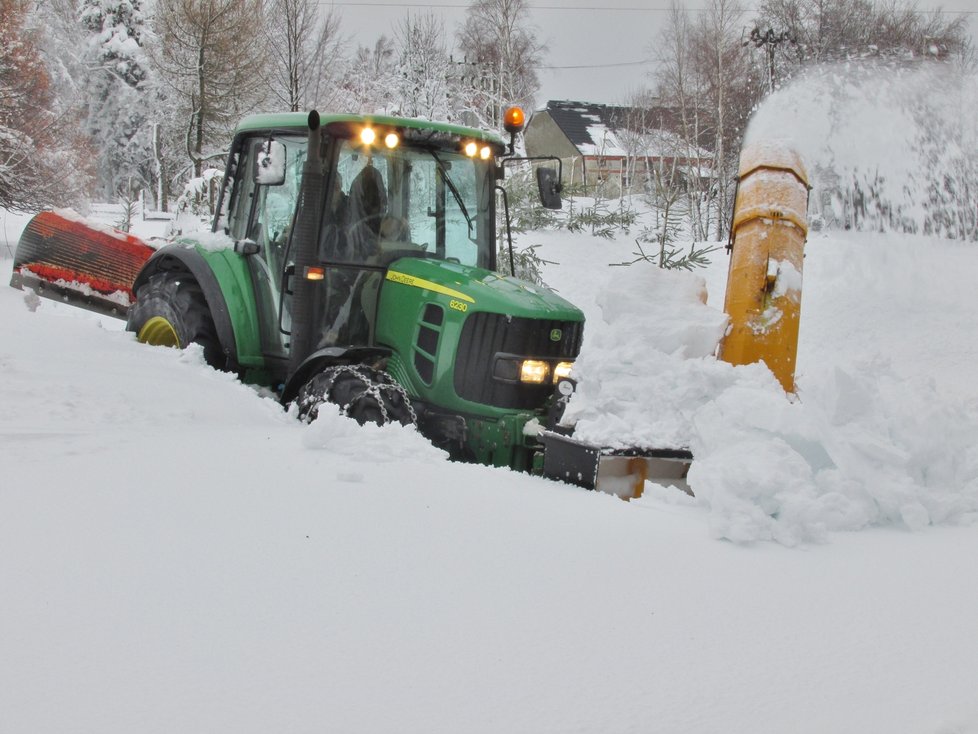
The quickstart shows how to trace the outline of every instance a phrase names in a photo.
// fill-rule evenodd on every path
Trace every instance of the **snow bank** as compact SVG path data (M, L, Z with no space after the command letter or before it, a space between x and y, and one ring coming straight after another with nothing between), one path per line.
M726 324L725 314L704 304L703 279L688 273L637 266L613 273L596 295L600 318L589 318L583 351L574 369L580 387L569 406L565 420L577 421L576 436L605 446L689 447L696 457L687 480L700 503L709 508L711 533L738 542L773 540L787 545L824 540L827 532L885 525L918 529L929 524L971 522L978 518L978 420L967 405L940 393L932 377L905 377L882 355L854 355L848 350L812 365L799 379L799 397L790 402L771 373L762 365L733 367L712 357ZM901 283L900 273L913 268L913 260L878 258L877 277ZM867 293L842 281L833 293L852 305ZM858 322L878 303L850 309L849 317ZM936 281L945 280L944 271L931 270ZM895 308L891 318L901 320L902 311ZM919 301L907 293L911 310ZM885 310L875 316L886 322Z
M871 525L895 525L917 530L929 524L972 522L978 518L978 423L964 407L941 399L930 380L907 380L897 376L887 362L882 360L846 369L836 366L803 382L800 402L790 403L776 390L737 386L727 388L693 416L697 431L691 446L696 457L688 480L696 496L710 506L712 534L737 541L774 540L788 545L825 539L827 530L858 530Z
M427 463L444 463L447 459L447 453L435 447L413 428L394 424L383 426L369 424L362 426L340 413L339 406L327 404L320 406L317 419L305 429L303 442L306 447L313 450L327 450L331 453L354 459L369 456L371 464L385 464L407 460L421 460ZM336 477L342 481L359 482L364 480L361 472L347 472ZM293 417L297 417L297 408L292 408Z

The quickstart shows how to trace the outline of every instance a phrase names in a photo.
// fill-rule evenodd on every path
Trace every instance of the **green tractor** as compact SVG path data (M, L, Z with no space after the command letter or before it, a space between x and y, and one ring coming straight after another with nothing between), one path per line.
M567 376L581 346L584 318L580 310L550 291L497 272L495 201L504 158L513 150L500 137L477 130L419 120L343 115L318 116L316 112L252 116L240 123L231 146L219 211L210 234L179 239L155 252L142 267L133 284L135 299L126 324L144 343L177 346L199 343L210 365L240 373L244 380L275 388L284 404L297 403L300 417L313 419L324 401L362 422L415 424L425 436L457 458L528 471L541 448L530 425L545 424L559 379Z
M313 420L328 402L360 422L412 424L455 459L542 473L587 487L620 484L626 497L639 493L646 477L682 480L690 461L688 450L613 450L576 441L558 420L575 387L569 373L582 345L584 314L552 291L498 272L496 202L506 162L514 160L515 135L522 129L523 113L515 107L506 114L507 141L493 133L442 123L392 117L288 113L248 117L238 126L231 147L212 231L179 238L157 249L128 234L89 224L72 212L41 212L26 226L15 256L11 285L123 318L141 342L178 347L199 343L207 363L273 390L305 420ZM560 170L541 166L536 171L542 206L560 208Z

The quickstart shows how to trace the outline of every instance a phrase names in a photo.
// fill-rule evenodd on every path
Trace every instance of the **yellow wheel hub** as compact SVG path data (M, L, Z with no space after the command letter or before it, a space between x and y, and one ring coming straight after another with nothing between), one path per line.
M159 316L155 316L146 321L138 333L137 338L140 342L156 346L163 346L179 348L181 347L176 331L172 324L166 319Z

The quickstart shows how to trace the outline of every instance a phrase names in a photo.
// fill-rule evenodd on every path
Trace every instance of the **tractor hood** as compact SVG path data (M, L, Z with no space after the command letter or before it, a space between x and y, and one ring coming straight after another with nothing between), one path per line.
M570 321L584 321L584 315L579 309L550 290L519 279L483 269L440 260L415 258L402 258L391 265L385 278L388 282L418 288L450 297L458 310L498 313L516 317Z

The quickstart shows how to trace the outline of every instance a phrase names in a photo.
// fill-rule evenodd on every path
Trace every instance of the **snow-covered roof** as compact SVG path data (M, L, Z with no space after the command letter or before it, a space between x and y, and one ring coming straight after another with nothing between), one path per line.
M708 153L701 149L691 150L679 136L661 126L663 120L671 115L670 111L663 108L649 115L633 108L574 101L549 101L545 110L573 145L585 156L626 157L630 155L649 155L655 157L708 157ZM651 117L661 124L655 125L648 122L638 126L635 121Z
M619 127L625 108L583 102L561 101L549 101L546 110L555 123L583 155L624 155L623 148L613 131Z

